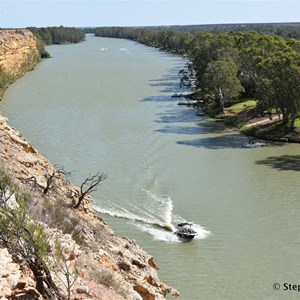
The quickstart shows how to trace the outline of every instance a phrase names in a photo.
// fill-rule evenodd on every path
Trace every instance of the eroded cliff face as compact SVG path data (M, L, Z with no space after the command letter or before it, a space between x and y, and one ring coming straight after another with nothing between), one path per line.
M14 30L0 30L0 67L2 67L4 71L8 73L18 77L22 75L26 72L34 67L39 60L39 54L37 46L37 40L29 30L25 29L18 29Z
M66 255L66 264L71 267L75 265L78 275L71 289L71 299L94 299L117 300L126 299L135 300L142 299L147 300L164 299L166 295L179 296L178 292L161 282L157 273L157 267L153 261L153 257L140 248L135 242L123 237L117 237L104 221L91 207L92 199L88 196L79 210L73 208L74 196L79 189L63 176L57 177L47 195L43 193L43 189L46 185L47 175L53 173L56 168L45 158L15 129L9 126L6 118L0 115L0 165L13 179L21 188L29 193L31 197L30 214L43 225L45 231L49 237L49 257L51 258L55 240L59 239ZM17 262L6 249L0 249L0 299L43 299L38 290L32 273L26 264ZM4 39L1 31L0 46L0 64L10 72L18 72L23 58L37 54L34 48L34 39L28 31L17 32L8 30ZM66 295L66 284L61 270L50 268L53 279L63 294Z

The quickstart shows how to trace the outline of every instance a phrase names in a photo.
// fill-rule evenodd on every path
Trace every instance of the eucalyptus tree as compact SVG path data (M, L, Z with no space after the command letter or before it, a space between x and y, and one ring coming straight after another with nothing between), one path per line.
M288 130L293 130L295 119L299 117L300 111L300 59L299 54L292 50L289 51L281 51L277 52L260 62L258 66L259 76L259 83L257 96L261 106L265 108L267 107L275 109L282 114L283 123L287 125L289 122Z
M214 61L218 61L228 59L235 61L237 61L237 56L238 54L233 36L229 34L206 33L202 33L197 35L195 43L194 41L194 50L191 55L198 82L200 87L203 83L202 80L207 68L210 63Z
M289 124L289 129L293 128L295 119L297 118L300 108L300 93L299 89L300 83L299 79L300 53L300 43L296 40L285 41L282 37L258 34L253 32L244 35L243 43L240 42L240 75L241 81L244 85L248 83L246 87L248 90L250 82L254 91L258 104L257 108L262 112L266 110L270 111L275 110L282 114L284 124Z
M259 73L262 62L268 59L275 53L279 51L288 51L290 48L284 39L278 36L272 36L265 34L261 34L255 31L250 31L252 32L242 33L240 32L235 34L236 46L239 51L239 77L242 83L246 90L247 95L253 97L258 87L261 83L259 77Z
M233 60L229 59L223 60L218 60L210 62L207 67L205 73L203 77L203 83L206 91L212 94L216 105L219 111L223 112L227 104L237 98L244 90L237 76L238 70L237 66Z
M300 53L300 40L292 38L292 39L287 40L287 45L291 47L294 50L299 53Z

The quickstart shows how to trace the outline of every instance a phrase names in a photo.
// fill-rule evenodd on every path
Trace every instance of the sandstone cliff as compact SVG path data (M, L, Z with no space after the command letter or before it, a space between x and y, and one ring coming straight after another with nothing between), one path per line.
M18 77L22 75L26 72L34 67L39 60L39 54L37 46L37 40L29 30L23 29L19 29L15 30L0 30L0 67L2 67L4 71L8 73Z
M46 184L46 175L55 171L55 167L25 140L20 132L8 125L7 119L0 115L0 166L21 188L29 193L31 197L30 214L34 219L42 224L49 239L49 257L51 258L55 240L59 239L67 258L66 265L76 267L78 277L74 278L75 282L71 289L71 299L127 299L134 300L143 299L148 300L163 299L168 293L176 297L180 293L160 282L157 272L157 268L152 257L140 248L134 241L116 236L101 217L91 208L92 199L88 197L80 209L73 209L73 196L79 188L75 186L66 178L61 176L55 180L53 188L47 194L43 194L43 188ZM24 264L19 264L15 254L13 256L3 247L0 251L0 299L43 299L37 288L32 271ZM18 73L20 69L20 61L16 58L17 52L23 52L22 57L28 57L33 50L34 40L31 34L26 31L18 32L8 30L4 40L0 38L1 51L0 56L1 65L7 70ZM52 277L62 294L66 295L66 284L62 278L62 270L50 269ZM19 48L15 42L19 39L23 40ZM8 45L3 41L8 41Z

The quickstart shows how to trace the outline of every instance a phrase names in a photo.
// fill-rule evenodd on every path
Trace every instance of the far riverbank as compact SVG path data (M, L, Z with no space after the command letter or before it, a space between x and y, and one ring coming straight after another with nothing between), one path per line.
M195 92L188 94L176 95L172 95L179 98L179 105L193 106L196 110L196 114L201 118L202 115L208 115L217 121L215 122L222 122L228 126L234 126L243 134L252 137L269 141L295 143L300 143L300 119L296 119L293 130L291 131L287 124L283 124L282 115L275 113L267 113L269 112L258 113L256 108L257 102L253 99L245 99L245 100L224 108L224 113L220 114L215 114L213 109L211 109L210 104L202 100L201 93ZM180 101L180 98L188 99L185 101Z

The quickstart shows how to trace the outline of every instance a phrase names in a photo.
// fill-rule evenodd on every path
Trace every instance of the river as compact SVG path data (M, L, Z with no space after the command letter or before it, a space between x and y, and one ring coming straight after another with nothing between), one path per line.
M295 144L269 145L260 149L245 149L240 146L248 139L236 131L206 117L197 116L192 108L182 108L171 95L180 92L178 72L186 63L184 59L128 40L87 37L87 41L79 44L47 47L53 58L41 61L36 69L17 81L6 91L4 99L0 104L0 109L9 119L9 123L23 133L40 152L55 164L73 172L73 181L79 185L89 174L94 174L99 170L109 176L94 195L94 205L116 234L134 239L149 253L153 255L160 268L159 273L161 280L179 290L183 300L213 299L288 299L299 297L298 291L286 290L284 283L300 285L300 220L299 215L300 145ZM183 243L174 234L157 225L174 224L181 221L193 221L199 234L191 243ZM282 286L278 292L273 289L274 282Z

